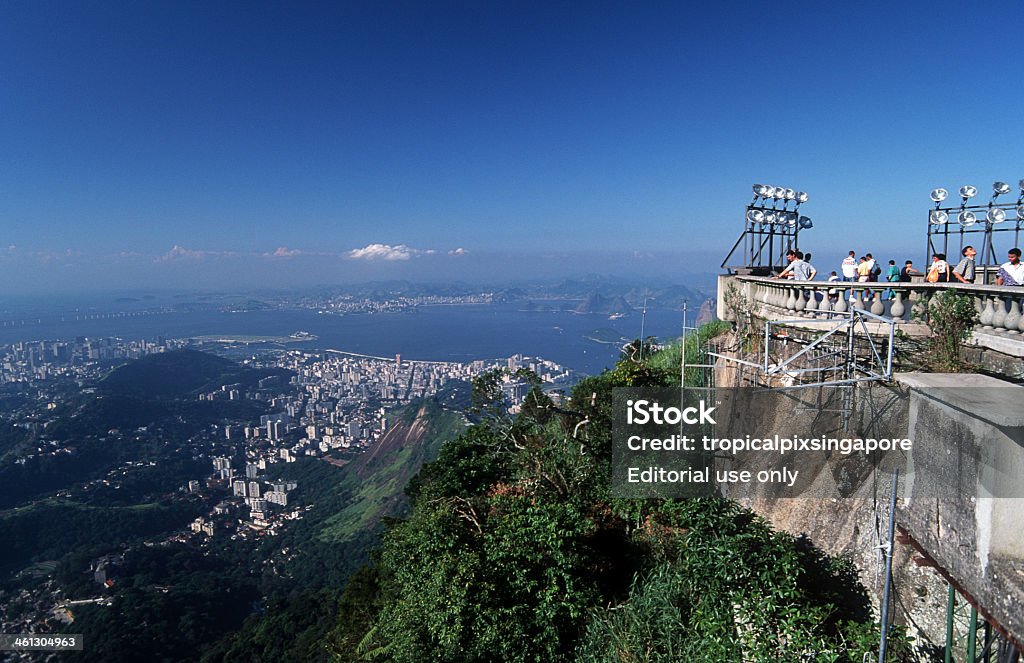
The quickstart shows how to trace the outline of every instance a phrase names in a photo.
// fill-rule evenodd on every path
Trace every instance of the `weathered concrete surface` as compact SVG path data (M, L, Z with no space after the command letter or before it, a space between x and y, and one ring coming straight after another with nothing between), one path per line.
M944 403L963 415L1002 427L1024 427L1024 388L988 376L976 374L915 373L898 373L893 377L897 383L910 388L922 397Z
M967 345L990 349L1007 356L1017 358L1024 358L1024 336L1018 335L1008 335L976 329L973 333L971 338L967 340Z
M942 569L1019 643L1024 640L1024 488L1024 388L981 375L897 374L897 381L911 389L910 426L915 439L948 441L945 449L934 444L916 446L912 461L915 475L898 510L898 522ZM938 497L919 481L949 487L945 496Z

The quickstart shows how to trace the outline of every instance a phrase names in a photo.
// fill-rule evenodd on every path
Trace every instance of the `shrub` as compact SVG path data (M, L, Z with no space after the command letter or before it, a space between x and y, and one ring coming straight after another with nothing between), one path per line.
M929 306L929 325L933 333L928 344L929 362L933 370L945 372L961 372L968 368L967 364L962 360L961 351L964 343L971 335L973 328L978 320L978 315L970 298L951 290L947 290L937 296L932 297Z

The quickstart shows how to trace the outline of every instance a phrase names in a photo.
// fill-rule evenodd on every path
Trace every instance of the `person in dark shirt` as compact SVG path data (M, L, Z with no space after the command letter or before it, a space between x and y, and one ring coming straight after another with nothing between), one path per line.
M899 279L900 282L911 282L913 276L920 276L921 272L913 267L911 260L906 260L904 267L900 270Z

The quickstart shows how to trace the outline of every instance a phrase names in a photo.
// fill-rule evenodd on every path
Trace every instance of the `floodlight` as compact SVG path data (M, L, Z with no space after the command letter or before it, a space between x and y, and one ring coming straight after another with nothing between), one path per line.
M977 188L971 185L966 185L959 188L959 193L964 201L977 195Z
M1024 179L1020 179L1018 185L1019 183L1019 188L1021 191L1023 195L1024 193Z
M796 190L789 188L784 189L784 196L786 201L795 200L796 198Z
M813 221L808 217L804 216L800 216L798 220L799 226L803 229L808 229L813 227Z
M797 220L795 216L791 216L788 220L788 221L787 225L792 228L797 226Z
M933 189L930 195L931 200L937 203L940 203L945 200L948 196L948 191L943 188L937 188Z
M773 188L772 198L776 200L780 200L784 199L785 195L785 188L777 186Z
M989 209L986 215L986 218L989 223L995 224L1004 222L1006 219L1006 212L1002 209L993 207Z
M753 209L748 211L746 217L749 222L754 223L763 223L765 215L763 211L758 209Z
M766 193L767 187L762 184L756 184L752 186L755 197L764 197Z
M963 211L958 214L958 222L963 226L970 226L976 223L977 219L974 213L969 211Z
M1016 208L1016 214L1018 221L1023 220L1024 220L1024 205L1018 205Z
M944 211L938 210L931 210L929 217L930 223L934 225L939 225L948 223L948 213Z
M768 185L764 186L764 191L761 196L766 199L771 198L775 198L775 187Z
M767 211L764 215L764 222L766 223L773 224L777 222L777 214L773 211Z
M806 203L808 199L808 194L804 192L796 192L796 200L798 204Z
M992 186L993 186L994 197L1007 194L1011 192L1011 188L1009 184L999 181L995 181Z

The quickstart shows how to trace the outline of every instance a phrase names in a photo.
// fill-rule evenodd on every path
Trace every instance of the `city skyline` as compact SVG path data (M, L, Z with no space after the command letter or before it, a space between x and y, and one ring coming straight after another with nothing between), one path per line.
M665 4L636 6L364 4L295 6L271 3L241 8L153 4L8 3L2 10L0 49L6 63L0 129L5 174L0 245L0 294L123 287L297 286L356 280L554 277L580 273L654 274L668 278L714 270L742 228L742 211L755 181L807 190L813 252L829 259L851 248L920 261L930 188L975 184L984 196L992 180L1017 181L1013 111L1020 94L1008 86L1021 7L1003 2L970 14L954 3L891 5L824 6L795 2L762 11Z

